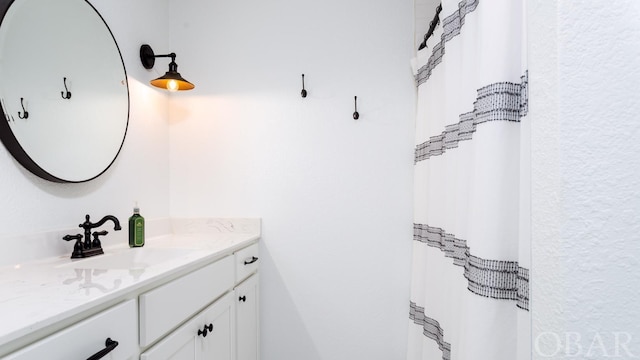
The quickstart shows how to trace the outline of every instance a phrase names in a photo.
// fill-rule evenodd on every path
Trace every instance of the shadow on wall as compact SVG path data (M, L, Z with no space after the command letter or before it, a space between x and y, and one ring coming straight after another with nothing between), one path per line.
M112 170L118 160L116 157L116 159L109 169L96 178L82 183L59 183L48 181L37 176L25 168L19 163L7 152L8 156L10 156L13 164L18 170L25 180L29 182L39 189L57 197L69 199L80 198L92 193L99 189L108 181L111 176Z
M273 259L265 245L264 237L260 244L261 263L260 276L261 281L260 311L261 323L278 324L279 331L275 333L267 333L262 325L260 331L260 358L266 360L295 360L299 359L310 360L321 360L320 355L304 323L300 314L293 301L280 273L277 269ZM285 348L276 344L288 344ZM275 297L286 293L286 297Z

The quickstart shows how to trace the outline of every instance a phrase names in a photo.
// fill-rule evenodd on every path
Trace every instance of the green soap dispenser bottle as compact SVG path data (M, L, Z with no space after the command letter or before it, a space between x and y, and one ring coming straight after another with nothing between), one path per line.
M133 215L129 219L129 247L140 247L144 246L145 242L145 222L144 218L140 215L140 211L137 202L133 210Z

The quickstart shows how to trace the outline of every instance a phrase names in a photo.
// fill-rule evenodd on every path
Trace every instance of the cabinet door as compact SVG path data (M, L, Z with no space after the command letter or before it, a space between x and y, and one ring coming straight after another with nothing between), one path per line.
M199 336L196 345L196 360L230 360L235 359L235 351L234 347L235 341L235 328L234 320L235 316L234 305L234 293L230 292L222 299L216 302L212 307L212 311L205 313L202 322L203 326L208 326L212 329L206 337Z
M232 360L234 355L234 338L235 328L233 322L235 316L234 307L234 293L230 292L198 314L182 326L171 333L147 351L141 355L140 360L207 360L211 359L220 360ZM204 330L207 325L206 336Z
M235 288L236 314L236 338L237 346L236 348L237 360L259 360L259 324L258 320L259 294L259 275L256 273Z

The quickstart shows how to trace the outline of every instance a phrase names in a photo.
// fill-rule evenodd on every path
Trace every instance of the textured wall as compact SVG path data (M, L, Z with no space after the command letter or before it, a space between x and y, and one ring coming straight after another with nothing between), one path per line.
M413 54L413 0L243 1L180 0L172 2L172 47L178 54L179 71L198 86L193 92L172 97L171 116L171 213L176 216L255 216L263 218L261 311L263 360L403 359L407 340L410 248L412 232L411 215L414 89L409 62ZM309 97L301 99L301 73L305 73ZM360 120L353 121L353 95L357 95Z
M138 200L145 215L150 218L169 216L169 204L168 103L166 94L151 89L147 83L151 75L140 65L138 52L140 44L147 41L162 49L168 46L168 29L154 18L168 19L168 1L91 0L91 2L101 13L113 32L123 56L129 80L131 103L128 132L120 155L110 169L100 177L87 183L75 184L56 184L39 179L23 168L14 160L4 147L0 148L0 243L4 238L7 243L1 245L5 252L17 251L18 244L14 244L8 240L8 236L77 227L87 213L95 218L110 213L124 220L130 215L134 201ZM95 71L101 71L98 65Z
M532 121L532 245L533 254L532 301L534 358L640 358L640 311L636 303L640 284L639 258L640 254L640 158L636 155L640 149L638 115L640 104L636 85L640 80L640 71L637 65L640 58L640 3L633 1L552 2L538 0L530 2L529 12L531 101L529 114Z

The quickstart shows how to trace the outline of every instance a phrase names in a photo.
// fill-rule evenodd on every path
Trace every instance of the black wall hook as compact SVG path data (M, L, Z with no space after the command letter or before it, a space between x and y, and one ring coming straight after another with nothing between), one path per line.
M66 77L63 78L63 79L65 90L66 91L61 91L61 95L63 99L70 99L72 95L70 91L68 90L66 82Z
M21 119L28 119L29 115L28 111L26 111L24 104L24 100L25 99L21 98L21 105L24 113L22 115L21 112L18 112L18 117Z
M354 120L358 120L359 118L359 114L357 110L357 96L354 96L354 100L355 112L354 111L353 116Z
M307 97L308 93L305 88L304 77L306 75L302 74L302 89L301 94L302 98L306 98Z

